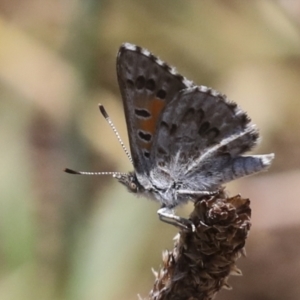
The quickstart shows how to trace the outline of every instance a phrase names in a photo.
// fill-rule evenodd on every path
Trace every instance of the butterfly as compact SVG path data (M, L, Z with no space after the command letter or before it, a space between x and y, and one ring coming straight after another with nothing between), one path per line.
M222 185L233 180L262 171L269 167L274 157L274 153L262 155L242 155L258 144L259 134L257 129L245 112L225 96L214 90L205 86L198 86L178 73L175 69L152 54L147 50L133 44L125 43L120 47L117 57L117 77L123 102L131 155L127 153L133 164L134 171L129 173L105 172L98 173L82 172L65 169L66 172L76 174L111 174L131 192L143 195L159 202L161 207L158 211L159 218L166 222L187 228L186 220L174 214L173 209L181 204L218 193L222 189ZM100 111L113 128L126 153L127 151L103 106L100 105Z

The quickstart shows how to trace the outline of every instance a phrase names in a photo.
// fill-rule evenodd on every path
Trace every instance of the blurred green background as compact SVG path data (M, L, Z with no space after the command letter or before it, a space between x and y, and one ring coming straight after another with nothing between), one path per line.
M246 1L121 0L103 1L97 0L0 0L0 206L0 300L31 299L87 300L102 299L137 299L137 294L147 296L154 279L150 267L159 268L162 250L171 248L176 229L158 221L156 213L159 204L131 195L111 177L72 176L62 172L65 167L89 171L131 171L132 167L110 128L100 114L97 105L103 103L127 145L127 135L121 99L117 84L115 63L117 50L123 42L130 42L146 48L178 69L184 75L198 84L210 86L224 93L246 110L260 129L263 140L256 153L275 152L276 158L269 172L228 184L230 194L240 193L251 200L253 212L253 226L246 248L249 257L239 259L238 264L245 276L229 279L234 290L222 292L216 299L268 299L300 299L300 201L300 2L291 0L271 1L260 0ZM192 204L179 209L179 214L187 216Z

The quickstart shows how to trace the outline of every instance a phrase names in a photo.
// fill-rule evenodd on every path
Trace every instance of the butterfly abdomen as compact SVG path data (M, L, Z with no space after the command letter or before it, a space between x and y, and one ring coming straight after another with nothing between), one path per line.
M234 158L230 161L230 165L224 169L222 173L224 182L223 183L231 181L235 179L254 174L267 169L270 165L274 157L274 154L269 154L265 155L259 155L245 156L241 156Z

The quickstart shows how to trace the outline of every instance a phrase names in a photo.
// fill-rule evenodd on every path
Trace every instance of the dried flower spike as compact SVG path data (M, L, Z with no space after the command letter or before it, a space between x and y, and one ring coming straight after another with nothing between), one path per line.
M154 300L212 300L219 290L223 288L228 289L232 288L227 282L229 275L240 275L242 274L235 264L238 258L245 253L244 250L245 241L251 226L250 218L251 216L250 201L239 196L228 198L223 192L208 199L197 201L190 217L196 228L195 232L181 231L175 238L174 250L163 252L163 265L161 269L155 273L155 281L154 286L149 295L149 299Z

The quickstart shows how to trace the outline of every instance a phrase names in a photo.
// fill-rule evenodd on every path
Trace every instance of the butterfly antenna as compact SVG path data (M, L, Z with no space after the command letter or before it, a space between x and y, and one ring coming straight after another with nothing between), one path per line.
M120 144L128 158L131 162L133 165L133 161L131 156L129 152L125 146L116 128L110 118L105 109L103 105L99 104L99 109L101 113L108 123L114 132Z
M81 171L77 171L67 168L63 171L70 174L81 175L111 175L116 178L120 178L122 175L126 175L126 173L114 172L91 172Z

